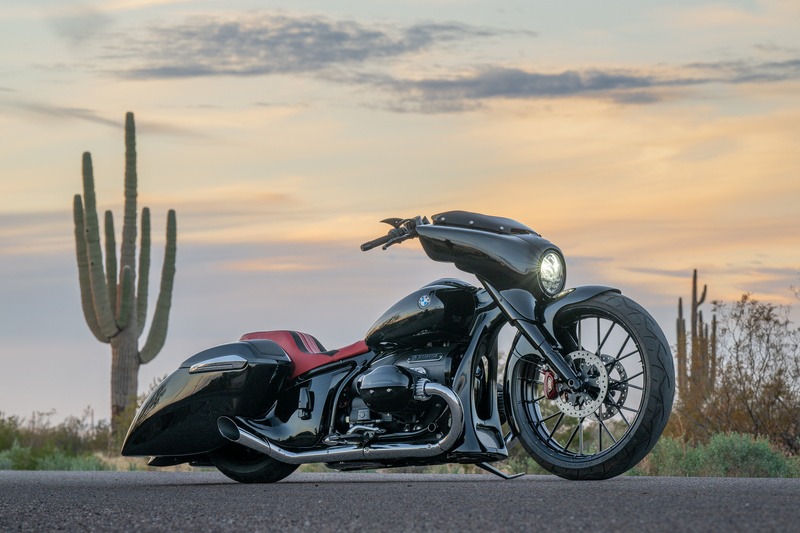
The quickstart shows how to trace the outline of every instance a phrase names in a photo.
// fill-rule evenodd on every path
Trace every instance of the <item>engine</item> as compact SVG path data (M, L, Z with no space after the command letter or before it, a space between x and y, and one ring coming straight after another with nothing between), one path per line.
M448 429L447 404L440 398L424 398L417 395L415 387L421 379L452 386L452 376L463 353L463 348L439 347L406 351L401 354L388 355L354 381L347 394L347 404L340 412L340 429L348 435L359 436L368 435L372 438L398 440L423 437L427 434L434 438Z

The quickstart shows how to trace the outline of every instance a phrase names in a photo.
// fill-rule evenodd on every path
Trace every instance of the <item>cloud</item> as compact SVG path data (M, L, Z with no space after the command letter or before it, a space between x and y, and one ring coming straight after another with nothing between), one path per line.
M96 59L106 62L113 60L112 74L125 78L153 80L225 76L244 77L285 75L306 76L356 89L373 89L374 95L361 104L401 112L434 113L456 113L475 110L499 99L534 100L578 97L605 100L625 105L647 105L686 95L683 89L715 84L773 83L800 79L800 58L765 61L748 59L667 66L646 65L623 68L607 65L579 67L547 72L529 64L517 64L502 60L469 65L469 57L456 66L430 62L423 54L439 52L456 43L471 46L477 41L515 34L531 38L535 33L472 26L455 22L406 25L367 23L318 15L300 15L252 12L243 15L193 17L177 23L152 27L124 38L124 46L109 43ZM75 115L86 110L68 110Z
M403 101L411 103L423 103L422 110L437 111L459 111L468 109L480 102L497 98L523 99L565 97L594 93L602 93L633 89L639 90L656 86L658 82L652 75L613 70L605 71L594 69L581 72L572 70L556 73L539 73L518 68L486 67L475 72L457 77L411 80L405 79L375 78L370 82L382 85L402 96Z
M480 68L469 73L451 77L411 79L382 76L362 76L353 79L356 83L376 85L396 94L400 98L389 105L397 111L452 112L466 111L477 108L494 99L538 99L584 97L607 99L624 104L652 104L665 100L672 90L711 84L773 83L800 79L800 58L783 61L757 62L744 60L712 63L693 63L669 72L644 69L591 68L583 70L570 70L554 73L545 73L518 67L490 66Z
M58 106L38 102L26 101L17 101L11 103L11 107L16 111L21 111L51 119L75 119L94 123L106 126L111 126L115 128L120 128L123 124L123 120L111 120L100 115L95 111L90 109L74 107Z
M126 43L126 50L115 52L141 61L140 65L125 69L120 74L126 77L141 79L177 78L207 76L245 76L298 73L317 73L341 66L353 66L419 52L440 44L478 37L497 35L500 31L450 23L423 23L405 27L382 25L367 25L348 20L334 20L321 16L293 16L251 13L245 18L228 19L209 17L196 17L177 25L153 28L142 38Z
M795 58L783 61L756 62L743 60L735 61L695 63L686 66L706 74L697 79L695 83L705 83L714 82L729 83L776 82L800 79L800 59Z
M19 100L8 100L4 102L0 100L0 106L5 106L13 112L53 120L79 120L113 128L118 131L124 128L124 116L120 115L120 119L111 119L104 116L95 110L85 108L54 105L42 102ZM185 128L164 122L142 121L137 119L136 124L138 132L202 139L208 139L214 137L203 130Z
M68 10L62 11L57 15L49 17L48 21L56 36L65 40L72 45L80 45L102 32L112 23L112 19L102 11L90 6L71 6Z

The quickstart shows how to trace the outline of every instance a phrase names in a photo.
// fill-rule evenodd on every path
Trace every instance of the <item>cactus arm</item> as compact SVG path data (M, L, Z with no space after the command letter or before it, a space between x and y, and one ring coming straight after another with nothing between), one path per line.
M146 320L148 301L150 258L151 243L150 234L150 210L146 207L142 210L141 223L141 229L138 278L137 291L137 315L138 325L137 338L143 333Z
M707 285L704 284L701 296L700 297L696 304L698 306L702 304L705 300L707 291Z
M87 255L89 262L89 275L92 301L98 324L104 336L109 339L115 336L118 332L108 297L100 243L98 218L97 216L91 155L87 151L83 156L84 214L85 231L87 250Z
M117 308L117 287L116 272L117 268L116 259L116 246L113 219L113 213L108 209L105 213L105 239L106 279L106 284L108 289L110 308L116 310L116 315L120 314Z
M124 330L128 325L133 305L133 278L131 268L127 266L123 268L122 275L117 326L120 331Z
M137 180L135 127L133 113L126 113L125 132L125 171L124 184L125 190L124 215L120 261L120 275L126 266L130 267L132 275L136 280L136 268L135 264L137 224L136 216L137 204Z
M73 208L74 215L75 231L76 251L80 290L82 307L85 319L89 328L92 333L100 342L107 343L111 340L102 333L103 332L98 323L91 296L91 284L89 270L89 263L87 253L83 205L81 195L75 195Z
M139 355L140 363L144 364L152 360L159 352L163 346L166 338L169 312L170 311L175 271L176 249L176 216L174 210L170 210L168 214L165 253L160 289L153 319L147 340Z

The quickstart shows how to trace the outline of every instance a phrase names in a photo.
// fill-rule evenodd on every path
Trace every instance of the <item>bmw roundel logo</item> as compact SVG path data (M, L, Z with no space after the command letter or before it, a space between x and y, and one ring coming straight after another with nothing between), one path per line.
M418 303L418 308L419 306L422 310L423 309L427 308L430 304L431 303L431 299L429 295L424 295L419 298Z

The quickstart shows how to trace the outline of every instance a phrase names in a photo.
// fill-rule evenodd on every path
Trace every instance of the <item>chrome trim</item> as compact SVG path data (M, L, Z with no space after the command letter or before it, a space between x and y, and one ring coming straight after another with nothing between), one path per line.
M246 359L238 355L225 355L223 356L215 357L190 366L189 373L196 373L222 371L237 370L241 369L247 366L248 362Z
M463 428L463 409L460 399L450 388L437 383L427 382L422 389L425 394L438 396L444 399L451 411L451 426L449 432L435 444L404 444L400 443L378 444L362 447L354 445L349 445L298 453L288 451L249 431L240 427L232 418L223 416L218 419L218 429L223 437L265 454L284 463L300 464L321 462L325 463L372 460L399 459L418 457L430 457L449 451L461 435Z

